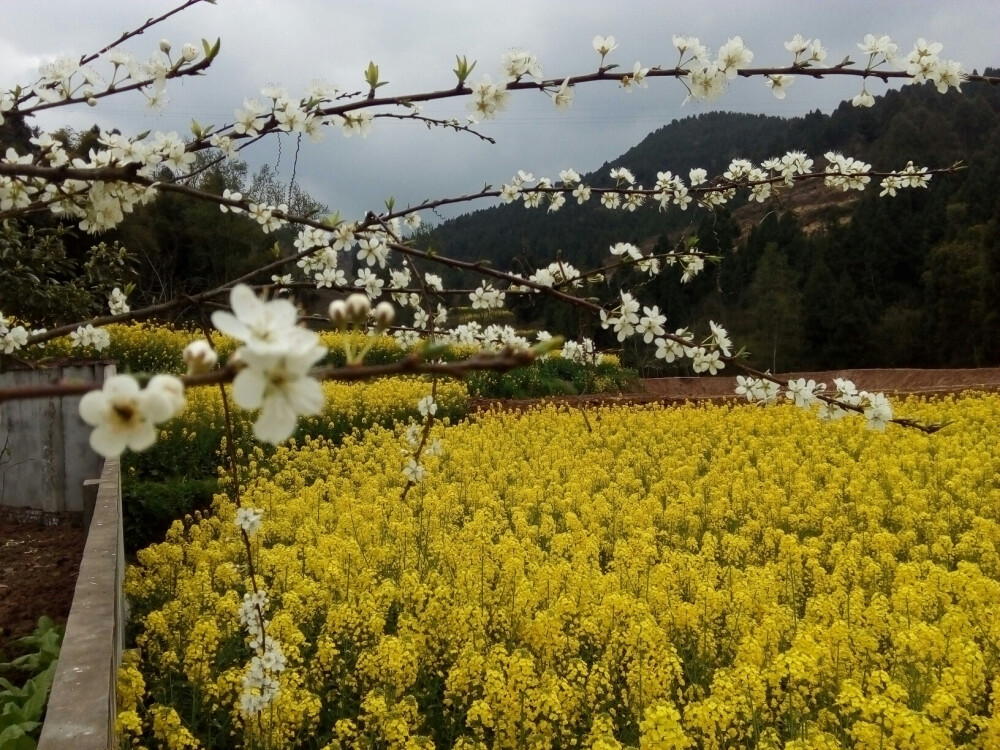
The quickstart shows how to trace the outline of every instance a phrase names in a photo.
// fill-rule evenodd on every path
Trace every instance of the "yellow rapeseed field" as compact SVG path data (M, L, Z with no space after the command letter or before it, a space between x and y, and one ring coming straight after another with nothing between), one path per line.
M406 442L400 431L374 430L337 448L318 442L279 450L270 460L245 455L242 503L266 511L253 543L254 564L270 598L268 631L288 657L277 697L259 720L240 715L239 694L251 654L237 614L250 583L232 501L219 496L214 516L176 524L167 541L142 552L126 583L137 620L139 655L130 654L121 675L120 729L146 747L375 748L760 748L1000 748L1000 396L906 402L899 410L907 416L955 423L933 436L892 426L885 434L867 431L857 418L826 424L794 407L599 408L587 413L550 406L524 415L498 413L433 431L444 440L442 454L424 459L428 476L401 500Z

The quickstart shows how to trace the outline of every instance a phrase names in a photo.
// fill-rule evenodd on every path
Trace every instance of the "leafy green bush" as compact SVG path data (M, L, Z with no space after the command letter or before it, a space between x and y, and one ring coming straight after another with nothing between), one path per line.
M209 509L219 481L213 477L204 479L183 479L173 478L166 481L127 481L123 483L122 495L124 526L124 545L126 552L131 553L163 539L166 532L174 521L194 512Z
M28 652L8 662L0 662L0 673L17 673L28 676L22 687L0 676L0 750L34 750L54 677L64 630L47 617L41 617L33 633L14 642L19 651L28 648Z
M558 357L552 357L506 373L487 371L475 373L468 378L467 383L470 396L481 398L527 398L547 396L614 392L620 392L633 386L636 380L634 371L623 369L614 360L606 359L595 365L586 365Z

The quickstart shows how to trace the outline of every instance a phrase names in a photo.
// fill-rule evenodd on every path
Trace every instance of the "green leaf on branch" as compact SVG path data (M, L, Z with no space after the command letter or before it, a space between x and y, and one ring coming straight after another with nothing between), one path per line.
M465 83L475 66L477 61L473 60L470 66L465 56L460 57L456 55L456 67L453 71L458 79L458 85L460 89Z

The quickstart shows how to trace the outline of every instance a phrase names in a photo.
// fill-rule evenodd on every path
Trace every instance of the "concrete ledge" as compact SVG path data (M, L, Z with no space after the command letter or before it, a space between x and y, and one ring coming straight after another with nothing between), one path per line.
M116 712L116 677L121 658L125 614L122 587L124 567L119 459L107 459L104 464L94 508L57 669L38 746L39 750L112 750L118 746L114 730Z

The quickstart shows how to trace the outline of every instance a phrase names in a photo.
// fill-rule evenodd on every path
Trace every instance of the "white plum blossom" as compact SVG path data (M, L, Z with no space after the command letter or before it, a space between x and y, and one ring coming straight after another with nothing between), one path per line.
M633 185L635 182L635 178L631 171L624 167L615 167L610 170L610 177L619 184Z
M723 93L727 78L725 73L714 65L705 65L690 70L683 80L689 93L685 100L685 104L689 99L700 100L715 100Z
M729 79L735 78L739 70L749 66L754 56L753 52L748 49L740 36L736 36L729 39L719 50L715 66Z
M99 352L110 345L110 335L107 330L100 328L95 328L91 323L78 328L69 334L71 341L71 346L81 348L90 346Z
M692 369L697 373L707 372L711 375L715 375L720 370L724 368L725 363L720 360L720 355L718 351L709 351L702 347L697 347L694 352L692 365Z
M581 184L579 184L573 191L572 195L576 198L578 203L581 204L585 203L591 198L591 187Z
M177 378L167 375L157 375L143 390L133 376L125 374L112 376L105 380L101 390L90 391L81 398L79 412L82 419L94 428L89 439L91 447L102 456L109 457L119 456L126 448L136 451L144 450L155 442L157 434L155 426L170 419L180 413L184 406L183 386Z
M420 483L426 476L426 469L414 458L410 458L402 471L403 474L409 482L416 484Z
M574 93L574 88L569 83L569 78L567 77L553 96L553 101L556 107L561 110L569 109L572 105Z
M504 54L501 63L504 83L517 81L526 76L540 81L542 77L541 68L535 55L520 49L512 49Z
M377 262L380 268L385 268L389 252L389 248L381 236L369 236L361 239L358 244L357 260L366 262L368 266L373 266Z
M796 60L806 50L811 46L811 40L804 39L801 34L795 34L792 40L785 42L784 45L785 49L791 52L795 55Z
M347 285L347 279L345 274L342 270L328 266L314 275L317 288L322 288L343 287Z
M825 172L824 184L831 187L840 187L844 192L851 189L864 190L872 178L868 174L871 168L869 164L856 160L852 157L846 157L834 152L828 152L824 155L828 162Z
M598 35L593 38L592 45L595 51L601 55L602 63L605 57L618 46L614 36L602 36Z
M237 527L243 530L249 537L253 537L259 529L263 516L263 511L255 508L241 507L237 509L234 521Z
M704 260L701 256L689 255L681 258L680 262L684 270L681 277L681 283L687 283L701 272L704 268Z
M736 379L738 384L735 390L736 394L745 398L750 402L761 401L765 400L766 394L766 388L764 379L748 376L738 375Z
M125 293L119 287L115 287L109 296L109 308L112 315L118 315L128 313L130 310Z
M20 325L8 327L6 320L0 314L0 351L6 354L10 354L19 349L23 348L27 343L28 337L28 333L25 327Z
M708 53L707 48L701 44L697 37L687 36L678 36L676 35L672 37L672 43L678 50L682 58L686 52L690 52L693 60L704 61Z
M233 287L230 294L231 313L227 311L214 311L211 317L213 325L221 332L244 343L247 349L262 355L282 353L293 347L310 345L316 335L297 325L298 311L293 303L285 299L276 299L268 301L258 298L250 287L241 284Z
M360 134L364 139L370 133L374 116L373 113L367 110L357 110L346 112L342 115L335 115L335 121L341 128L342 133L346 137L350 137L355 134Z
M663 325L666 321L666 316L660 313L658 307L654 305L653 307L643 307L644 316L640 320L637 329L637 333L642 334L644 343L651 343L656 337L661 336L665 333Z
M600 199L603 206L609 209L615 209L620 206L621 200L619 193L610 191L606 191L601 194Z
M324 398L321 384L307 373L326 353L326 348L318 345L306 345L280 352L263 353L247 348L241 349L241 359L247 366L238 372L233 381L233 397L237 404L246 409L261 409L253 428L255 436L262 441L274 444L281 443L293 433L299 415L317 415L323 410Z
M187 344L182 352L182 360L187 367L188 374L193 374L207 372L214 368L218 360L218 356L208 341L204 339L198 339Z
M505 293L495 289L490 283L486 285L481 285L473 292L469 294L473 309L485 309L483 310L502 308L504 305Z
M818 384L812 379L799 378L799 379L790 380L787 385L786 397L797 406L803 408L808 408L819 401L816 395L816 392L825 390L825 384L821 383Z
M486 120L495 118L496 114L505 110L510 98L510 94L503 83L494 83L488 75L472 86L472 97L469 102L469 108L482 119Z
M432 395L428 395L421 398L418 402L418 410L421 415L425 417L432 416L436 414L438 406L433 396Z
M782 74L774 74L766 77L766 84L771 90L774 95L777 99L784 99L786 95L786 91L795 81L794 76Z
M718 324L713 321L709 321L709 325L712 333L710 343L713 346L718 349L722 356L727 357L731 356L731 351L732 343L727 331L724 327Z
M358 276L354 282L354 286L361 288L370 299L376 299L381 296L385 282L368 268L363 268L358 272Z
M634 65L633 71L622 78L621 85L627 93L631 93L634 87L645 88L649 85L645 79L649 72L649 68L643 68L638 60Z
M866 392L861 393L864 404L863 410L867 423L868 428L879 431L884 431L887 425L892 420L892 410L891 405L886 397L880 393L873 394Z

